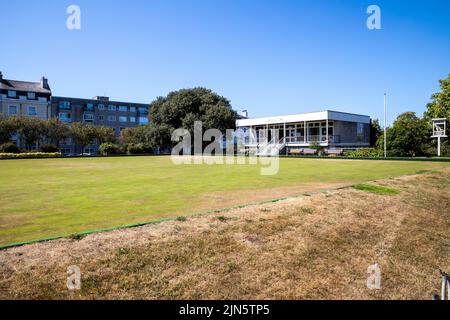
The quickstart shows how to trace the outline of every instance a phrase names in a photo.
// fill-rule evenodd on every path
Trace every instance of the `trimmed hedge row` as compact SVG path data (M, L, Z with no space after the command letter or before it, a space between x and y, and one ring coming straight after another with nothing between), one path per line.
M381 154L383 153L378 150L372 148L368 148L366 149L361 149L352 151L348 151L343 155L350 157L361 157L376 158L384 156Z
M0 159L13 159L34 158L48 158L61 157L61 153L59 152L43 153L45 152L30 152L28 153L0 153Z

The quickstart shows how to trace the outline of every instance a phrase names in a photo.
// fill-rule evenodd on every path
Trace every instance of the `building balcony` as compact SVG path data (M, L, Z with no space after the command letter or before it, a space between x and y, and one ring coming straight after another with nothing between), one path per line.
M313 143L326 144L334 144L341 143L340 135L310 135L305 138L304 136L289 136L284 139L285 143L289 145L289 144L294 145L309 145ZM270 142L264 137L256 138L246 137L244 139L244 145L251 145L266 144Z

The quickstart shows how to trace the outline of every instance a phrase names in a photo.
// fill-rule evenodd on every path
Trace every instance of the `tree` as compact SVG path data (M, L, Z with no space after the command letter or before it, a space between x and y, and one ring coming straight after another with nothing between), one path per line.
M370 128L370 146L375 146L378 140L378 139L382 133L382 130L378 119L374 119L371 123Z
M31 150L32 145L41 141L45 133L46 121L38 118L28 117L19 117L11 120L15 122L22 141L23 141L27 150Z
M121 152L120 148L121 147L117 145L112 143L104 142L106 143L102 143L99 147L99 150L100 154L105 155L118 154Z
M149 135L149 126L138 126L136 127L126 128L120 132L120 142L125 145L132 144L137 144L141 143L145 145L149 145L150 144Z
M177 91L171 92L165 97L160 97L151 103L150 107L149 118L151 130L151 137L152 143L165 143L170 140L170 135L172 131L178 128L182 128L186 129L193 134L193 125L195 121L203 121L203 130L207 130L213 128L220 130L224 135L226 129L234 129L237 117L237 113L232 109L229 101L225 98L205 88L194 88L192 89L184 89ZM160 135L168 135L168 139ZM165 145L158 145L158 147L165 147Z
M99 145L100 145L104 143L114 143L116 140L116 136L113 128L101 126L96 126L95 129L95 139Z
M93 143L97 136L97 131L95 126L88 124L77 122L71 123L70 134L75 143L81 146L82 148L82 153L84 153L84 151L85 147Z
M1 115L0 116L0 144L8 143L11 139L14 133L16 132L17 128L17 122L15 122L13 118L8 118Z
M66 123L62 122L57 118L51 118L45 123L44 134L45 137L48 143L58 146L61 142L63 140L69 137L70 133L70 129Z
M436 118L447 118L447 136L450 136L450 73L446 78L439 81L440 83L441 91L436 93L431 96L431 101L427 105L427 109L424 114L424 118L429 126L430 136L432 132L431 119ZM444 139L441 143L441 151L444 156L450 156L450 144L448 139ZM437 139L432 139L428 145L428 149L430 154L435 154L437 146Z
M424 114L424 118L430 123L432 118L445 118L450 122L450 73L447 78L439 81L441 89L441 91L433 94L431 97L431 102L426 105L427 109ZM450 126L447 124L447 136L450 132ZM431 133L431 125L430 127L430 135Z
M148 126L148 146L154 149L158 149L159 151L169 149L172 145L171 137L172 129L168 124L162 124L158 126Z
M387 148L389 156L420 156L426 154L426 146L429 140L429 128L425 120L418 118L414 112L406 112L399 115L393 124L393 126L387 130ZM383 148L383 142L379 140L383 139L383 135L380 135L378 142L378 147Z

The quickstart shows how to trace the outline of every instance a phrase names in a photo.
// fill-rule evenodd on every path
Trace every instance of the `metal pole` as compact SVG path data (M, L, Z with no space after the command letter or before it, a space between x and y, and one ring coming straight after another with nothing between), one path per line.
M442 137L438 137L438 157L442 156L441 155L441 139L440 138Z
M386 111L386 92L384 95L384 156L386 159L387 155L387 128Z

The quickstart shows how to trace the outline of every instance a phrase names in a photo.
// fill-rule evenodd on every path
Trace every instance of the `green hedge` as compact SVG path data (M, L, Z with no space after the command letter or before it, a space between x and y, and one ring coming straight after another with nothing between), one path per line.
M48 153L38 152L30 152L28 153L0 153L0 159L12 159L33 158L46 158L61 157L61 153L57 152Z
M371 149L367 148L368 149L361 149L353 151L349 151L345 152L344 156L351 157L359 157L376 158L382 156L382 155L380 151L375 149Z

